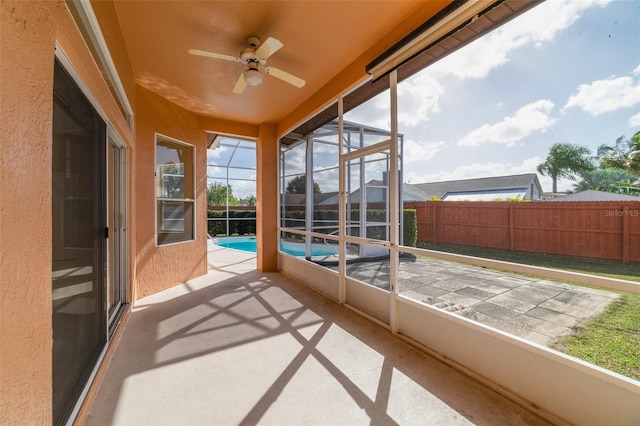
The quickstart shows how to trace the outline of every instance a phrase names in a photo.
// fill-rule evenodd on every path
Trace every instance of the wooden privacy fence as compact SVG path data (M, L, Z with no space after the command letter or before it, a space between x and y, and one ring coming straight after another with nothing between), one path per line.
M418 242L440 244L453 244L498 249L621 261L625 263L640 262L640 202L465 202L428 201L424 202L405 202L403 207L417 209Z

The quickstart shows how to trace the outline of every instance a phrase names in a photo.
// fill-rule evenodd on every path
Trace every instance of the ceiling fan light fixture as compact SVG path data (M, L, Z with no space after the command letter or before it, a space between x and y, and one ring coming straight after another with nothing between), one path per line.
M258 86L262 84L263 80L263 73L259 72L260 67L266 73L298 88L302 87L306 84L304 80L289 73L274 67L267 66L266 61L270 57L276 52L283 47L282 42L270 36L264 43L260 44L260 40L256 37L250 37L246 40L249 46L241 50L240 57L194 49L190 49L188 53L194 55L234 62L243 63L247 68L240 75L232 91L233 94L239 94L243 93L247 85L254 86Z
M246 70L243 73L246 83L252 86L257 86L263 83L263 76L258 70L254 68L251 68Z

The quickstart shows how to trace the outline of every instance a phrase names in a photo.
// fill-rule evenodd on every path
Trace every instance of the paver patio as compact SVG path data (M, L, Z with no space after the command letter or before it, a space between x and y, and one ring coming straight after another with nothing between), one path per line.
M401 295L432 305L548 347L558 337L574 333L576 328L604 310L619 297L617 293L583 287L505 272L429 258L401 258L399 270L399 291ZM388 260L370 262L360 262L347 265L347 276L387 290L389 286L390 269Z

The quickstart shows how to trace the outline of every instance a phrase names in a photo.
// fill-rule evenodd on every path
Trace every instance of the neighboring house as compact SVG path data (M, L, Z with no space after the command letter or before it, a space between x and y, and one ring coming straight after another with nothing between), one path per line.
M593 190L587 190L579 192L573 193L567 195L554 198L546 201L617 201L640 201L640 197L623 194L620 194L603 191Z
M404 183L402 191L402 202L421 201L431 201L434 197L443 201L491 201L506 200L516 198L523 200L539 201L544 199L544 194L536 173L449 181L415 184ZM372 180L366 183L366 203L386 203L387 185L383 180ZM322 194L314 194L315 205L338 205L338 196L337 192ZM287 193L287 205L304 204L304 197L298 199ZM357 189L350 194L350 203L359 203L361 190Z
M429 200L435 197L444 201L487 201L504 200L516 198L535 201L543 199L543 191L536 173L525 174L460 180L414 184L404 184L403 194L408 194L404 201L418 201Z
M377 179L373 179L366 183L366 203L384 203L387 201L388 193L387 185L384 181ZM330 192L332 193L320 194L314 194L314 201L316 205L338 205L338 192ZM359 188L350 193L349 200L352 204L358 204L360 201L361 193Z

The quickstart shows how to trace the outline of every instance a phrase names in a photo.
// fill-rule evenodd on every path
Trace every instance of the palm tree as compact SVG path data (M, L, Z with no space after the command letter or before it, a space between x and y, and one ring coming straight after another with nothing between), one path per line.
M598 147L597 154L601 168L611 167L629 170L637 174L640 173L640 132L636 132L631 138L627 139L623 136L618 137L613 145L608 145L604 144Z
M601 189L613 188L616 184L631 185L637 177L635 173L621 168L612 167L600 168L589 171L582 175L582 180L573 186L576 191L581 191L591 189Z
M629 145L629 150L627 154L627 160L626 165L628 169L633 171L640 175L640 131L637 131L634 135L630 140Z
M552 191L557 193L557 182L558 178L568 178L574 180L579 176L594 168L593 164L589 158L590 151L587 147L573 144L561 143L556 143L551 146L546 160L537 166L537 171L543 175L551 176L553 183Z
M628 147L627 141L624 136L618 137L613 145L601 144L597 150L597 157L602 168L613 168L624 169L625 157Z

